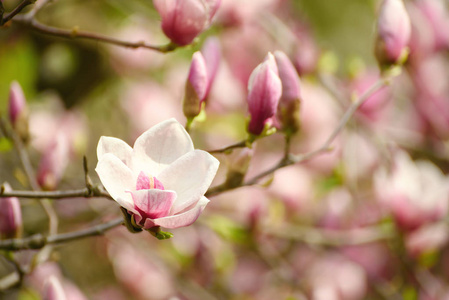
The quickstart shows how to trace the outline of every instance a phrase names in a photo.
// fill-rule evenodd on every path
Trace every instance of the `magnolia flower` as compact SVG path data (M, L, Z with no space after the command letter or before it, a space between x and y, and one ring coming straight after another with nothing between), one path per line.
M101 137L97 148L98 162L96 171L102 183L113 199L128 211L136 225L148 229L155 227L176 228L191 225L199 216L209 201L204 195L211 183L218 169L219 162L207 152L200 150L194 150L192 140L181 124L174 119L170 119L154 126L137 138L133 148L121 140L113 137Z
M22 216L20 204L18 198L14 197L8 197L4 198L0 198L0 238L15 238L21 235L22 227ZM8 183L4 183L3 186L6 191L11 191L11 187Z

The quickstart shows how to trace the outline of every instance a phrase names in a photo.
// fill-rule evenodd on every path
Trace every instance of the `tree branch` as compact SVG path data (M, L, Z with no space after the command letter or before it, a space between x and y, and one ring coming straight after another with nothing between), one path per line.
M4 25L5 23L9 21L15 16L18 14L27 6L34 3L37 0L25 0L20 3L20 4L4 17L0 20L0 26Z
M105 223L89 228L80 230L67 233L45 236L38 234L26 238L20 239L11 239L0 241L0 249L14 251L28 249L40 249L47 245L64 243L88 237L102 235L107 231L123 223L123 218L121 217Z
M70 30L57 28L43 24L33 18L29 18L25 16L26 17L16 17L13 21L30 27L35 30L41 33L54 36L65 38L74 39L83 39L92 40L100 42L107 43L119 46L131 48L143 48L153 50L158 52L165 53L175 50L178 46L172 43L164 45L151 45L144 42L145 41L131 42L125 41L110 37L88 32L78 31L80 30L76 27Z

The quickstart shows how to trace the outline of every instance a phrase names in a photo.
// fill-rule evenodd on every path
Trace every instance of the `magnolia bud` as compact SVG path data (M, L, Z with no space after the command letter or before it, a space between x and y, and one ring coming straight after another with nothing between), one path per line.
M195 52L192 58L188 79L186 83L184 100L183 101L183 111L185 116L189 119L196 117L200 113L202 101L205 99L208 83L208 78L206 64L204 58L200 52Z
M411 25L409 17L402 0L384 0L381 6L377 24L377 37L375 51L376 58L378 61L379 65L383 67L402 62L406 58L411 34Z
M38 182L41 187L46 190L52 190L56 188L64 173L66 166L67 166L70 153L70 150L67 138L63 134L59 134L55 140L45 152L41 160L38 171L37 176Z
M19 136L24 140L28 140L29 136L28 129L28 111L26 103L26 99L23 91L19 83L15 81L13 81L10 86L9 101L9 118L12 126Z
M66 300L67 298L62 285L59 279L53 275L46 281L46 282L44 286L44 291L43 300Z
M20 237L22 229L22 219L21 210L18 198L14 197L9 197L5 198L0 198L0 237L8 239ZM3 184L5 191L10 191L11 189L8 183Z
M274 53L282 85L282 94L278 108L277 115L282 125L282 130L289 134L294 134L299 130L300 124L299 116L300 102L300 80L295 68L285 53L278 51Z
M208 27L221 2L220 0L153 0L154 5L161 17L162 21L162 29L166 36L174 43L178 45L183 46L191 43L195 37Z
M282 92L282 86L281 81L278 75L278 71L274 57L270 52L264 62L258 65L251 74L248 85L248 107L251 118L248 127L248 133L255 135L260 135L263 131L266 123L270 122L272 117L275 115Z

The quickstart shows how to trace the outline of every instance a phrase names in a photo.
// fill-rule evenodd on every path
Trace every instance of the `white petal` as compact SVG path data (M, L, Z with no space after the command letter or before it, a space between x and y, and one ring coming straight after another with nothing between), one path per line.
M195 150L186 154L163 170L158 176L158 178L163 184L165 189L174 190L178 196L172 207L171 214L175 214L195 203L203 196L209 187L217 171L220 162L207 152L200 150Z
M162 169L176 160L183 155L194 150L192 140L181 124L174 119L170 119L154 126L139 137L134 144L133 163L133 170L146 170L156 177Z
M115 200L122 206L130 210L135 212L131 194L126 191L131 191L135 190L135 180L132 172L119 158L110 153L105 153L97 164L96 171L103 185L110 195Z
M176 215L161 218L153 220L148 219L145 223L145 228L149 228L153 226L159 226L172 229L182 227L188 226L195 222L209 201L206 197L202 197L198 202L195 207L183 213Z
M129 165L131 161L132 152L132 148L125 142L120 139L112 137L102 136L98 144L97 149L97 156L99 161L107 153L112 153L121 160L127 165Z

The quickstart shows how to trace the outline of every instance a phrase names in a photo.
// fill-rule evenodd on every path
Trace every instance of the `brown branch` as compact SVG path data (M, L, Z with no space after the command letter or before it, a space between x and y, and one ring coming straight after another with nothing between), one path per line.
M33 198L59 199L81 197L85 198L98 197L102 197L112 199L112 198L107 192L103 191L98 188L95 188L91 190L87 188L80 189L63 191L18 191L20 190L5 191L4 189L0 190L0 198L5 197Z
M6 23L12 19L12 18L18 14L27 6L34 3L37 0L25 0L20 3L20 4L4 17L0 20L0 26L4 25Z
M145 41L131 42L125 41L114 38L101 35L93 33L80 31L75 27L70 30L66 29L62 29L50 26L43 24L36 20L32 18L20 17L22 18L16 17L13 21L30 27L39 32L45 34L64 38L75 39L83 39L92 40L124 47L133 48L143 48L153 50L158 52L165 53L175 50L178 46L172 43L164 45L151 45L144 42Z
M210 150L206 151L209 152L210 154L223 153L227 152L233 149L246 147L247 143L247 141L245 140L228 146L220 149Z
M22 250L27 249L40 249L47 245L59 244L61 243L68 242L88 237L102 235L107 231L123 223L123 218L121 217L108 222L85 229L80 230L67 233L58 234L46 236L39 234L34 235L26 238L20 239L12 239L4 240L0 241L0 249L12 251Z

